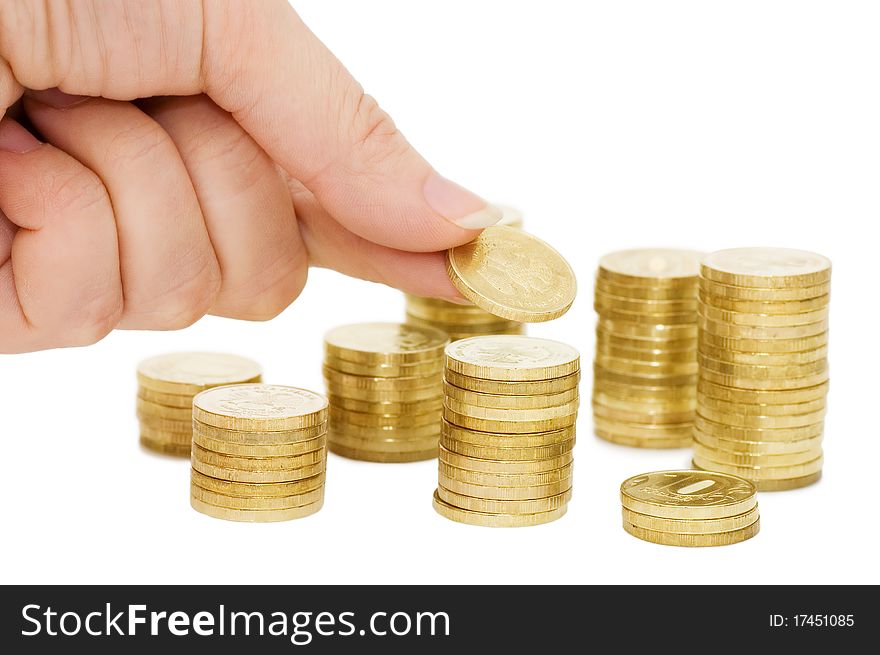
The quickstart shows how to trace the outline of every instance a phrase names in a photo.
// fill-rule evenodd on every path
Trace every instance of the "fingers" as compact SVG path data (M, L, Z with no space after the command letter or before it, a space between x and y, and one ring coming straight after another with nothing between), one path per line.
M222 283L215 303L210 310L212 314L255 320L265 320L278 314L300 294L307 278L308 256L300 236L289 191L271 160L231 116L204 95L148 102L143 109L165 129L176 145L194 186L222 274Z
M187 326L205 314L213 304L220 285L220 272L187 171L172 141L159 125L131 104L100 99L81 99L50 91L26 98L25 109L34 125L47 140L86 165L101 178L110 196L117 224L124 307L119 327L131 329L173 329Z
M0 221L0 352L21 352L45 348L90 344L105 336L118 322L123 307L115 225L109 197L97 176L72 158L49 145L42 145L15 122L7 118L0 122L0 207L8 220Z
M68 92L126 99L159 95L187 95L204 92L236 118L260 146L294 178L302 180L328 212L350 231L388 247L417 251L441 250L474 237L473 231L499 221L501 213L473 194L437 174L407 142L391 119L305 26L285 0L263 0L258 3L223 0L195 2L107 3L96 0L50 3L34 0L7 0L0 9L0 55L9 62L18 80L32 89L58 86Z
M309 191L297 180L287 179L296 209L300 228L314 265L333 269L351 276L388 285L416 295L444 298L457 303L463 299L446 276L444 254L440 252L416 253L392 249L363 239L332 219Z

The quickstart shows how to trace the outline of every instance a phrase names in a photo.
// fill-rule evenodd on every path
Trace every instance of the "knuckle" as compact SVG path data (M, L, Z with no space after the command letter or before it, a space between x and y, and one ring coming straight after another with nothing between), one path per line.
M78 329L72 332L72 345L81 346L91 345L101 340L117 326L121 318L123 310L123 301L120 289L114 288L92 298L82 305Z
M90 170L84 167L79 167L76 171L56 176L49 182L44 196L48 216L63 215L88 211L100 206L107 206L109 202L109 197L106 189L98 176Z
M280 315L301 293L306 283L308 275L307 266L292 269L284 268L282 273L263 277L242 294L244 300L241 311L237 312L238 318L254 321L268 321Z
M149 317L149 323L160 329L176 330L190 326L206 314L213 304L219 292L221 283L220 270L212 251L179 270L160 294L148 301L138 304L137 313Z
M408 149L408 145L391 117L381 108L373 97L358 89L350 103L352 107L349 120L350 130L350 141L360 160L368 169L371 164L379 163L403 154Z
M151 120L137 121L125 129L116 133L109 142L106 152L106 159L111 166L122 167L134 164L151 158L158 152L170 145L170 138L160 126Z

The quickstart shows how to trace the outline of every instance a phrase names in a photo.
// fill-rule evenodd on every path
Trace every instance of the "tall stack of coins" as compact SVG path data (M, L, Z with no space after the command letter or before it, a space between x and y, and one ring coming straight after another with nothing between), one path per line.
M575 424L578 408L579 356L576 350L562 343L530 337L501 335L476 337L455 342L446 347L445 394L439 462L439 484L433 499L434 509L443 516L458 522L491 527L527 526L550 522L565 514L572 492L572 451L575 441Z
M665 545L697 547L729 545L750 539L758 533L760 526L757 498L757 490L753 484L743 479L721 473L687 470L683 471L662 471L638 475L623 481L620 492L623 509L623 528L638 539Z
M699 378L694 439L694 464L700 468L734 474L754 482L760 491L792 489L810 484L820 479L823 459L821 447L829 376L827 357L831 264L827 258L813 253L779 248L742 248L708 254L701 265L699 319Z
M209 388L224 385L259 382L261 378L261 367L255 361L232 355L216 353L184 352L156 356L139 363L137 370L138 387L137 396L137 415L140 426L140 442L145 448L166 454L186 457L190 456L192 437L192 402L195 395Z
M697 375L697 295L700 253L685 250L641 249L611 253L600 259L595 288L595 308L598 314L592 402L595 434L601 438L622 445L650 448L675 448L691 446Z
M497 316L473 304L461 304L433 298L427 298L406 294L406 321L410 324L437 328L447 333L452 341L479 335L496 334L522 334L525 328L522 323ZM502 212L502 218L497 224L522 229L523 221L522 213L510 207L497 206Z
M442 399L443 349L449 341L446 334L433 328L394 323L366 323L339 327L326 333L324 372L330 403L329 447L331 452L354 459L379 462L410 462L437 457Z
M256 522L282 521L309 516L322 508L324 496L328 404L324 396L302 389L280 385L246 384L209 389L194 398L192 410L193 436L191 485L191 505L196 510L212 517L235 521Z

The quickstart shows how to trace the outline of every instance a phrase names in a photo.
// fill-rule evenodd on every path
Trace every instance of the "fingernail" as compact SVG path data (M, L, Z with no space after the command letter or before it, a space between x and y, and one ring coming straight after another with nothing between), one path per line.
M0 150L10 152L21 154L29 152L40 147L42 143L23 127L18 123L10 119L6 119L0 122Z
M56 88L36 91L28 90L26 95L40 103L54 108L61 109L68 108L85 101L90 98L87 96L71 95L63 92Z
M426 201L432 209L454 224L465 229L480 229L496 224L502 217L501 211L478 196L449 180L432 171L424 184L423 193Z

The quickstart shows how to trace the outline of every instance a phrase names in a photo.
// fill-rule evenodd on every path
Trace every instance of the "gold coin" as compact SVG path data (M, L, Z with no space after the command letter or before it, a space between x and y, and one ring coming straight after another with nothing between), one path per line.
M652 314L628 312L604 307L597 303L593 307L601 319L606 322L624 322L634 324L653 326L657 325L670 326L694 326L696 322L696 310L689 312L669 314Z
M504 514L477 512L459 508L444 502L435 490L432 503L436 512L445 518L460 523L485 527L525 527L549 523L562 517L567 512L567 504L562 505L556 509L550 511L527 514Z
M651 412L627 411L606 407L601 403L594 401L592 405L594 416L611 421L620 421L661 426L659 425L678 424L692 422L694 414L694 409L682 412Z
M772 480L759 480L755 481L756 486L760 492L766 492L790 490L804 487L812 484L820 480L823 472L819 471L810 475L790 479Z
M433 361L442 356L442 350L448 342L447 335L437 329L398 323L362 323L338 327L326 333L324 338L325 354L330 357L365 364L385 363L398 364Z
M502 487L471 484L447 477L441 474L439 478L439 488L445 491L463 495L477 499L504 501L530 501L548 498L571 490L573 481L570 477L560 481L532 487Z
M192 461L192 468L207 476L232 482L253 483L275 483L290 482L315 476L324 473L326 469L326 459L314 464L306 465L297 468L272 471L253 471L227 468L208 464L193 456Z
M644 385L635 385L607 380L600 376L594 380L594 390L620 399L624 399L639 403L695 402L696 394L696 388L689 376L688 381L683 384L658 386Z
M700 292L699 298L705 305L724 310L741 313L764 315L796 315L806 312L810 312L827 308L830 301L830 295L826 294L818 297L798 300L778 301L759 301L732 299L728 297L720 296L705 292Z
M818 322L827 322L829 311L828 306L816 310L794 314L761 314L740 312L716 308L704 303L699 306L699 314L709 320L734 326L749 326L763 328L776 327L785 328L812 325Z
M759 518L758 508L757 506L746 512L735 516L716 519L678 519L660 518L635 512L624 507L622 510L624 522L637 527L652 531L683 534L703 534L735 531L750 526Z
M151 416L186 422L192 420L192 409L168 407L151 402L137 397L136 404L138 415Z
M204 489L194 483L191 483L191 497L211 506L245 510L280 510L305 506L324 500L324 486L313 490L290 496L266 497L253 497L229 496Z
M665 439L683 439L692 437L693 423L688 421L677 424L664 424L656 425L633 422L627 422L619 420L611 420L598 416L593 417L594 428L603 432L621 436L644 440L656 438Z
M684 324L659 324L639 323L622 320L611 320L600 316L597 321L597 331L600 331L631 339L665 339L669 341L680 341L698 338L698 327L695 322Z
M232 482L207 476L192 468L191 473L191 482L204 489L220 494L245 498L272 498L293 496L314 490L324 486L326 479L326 473L321 473L311 477L290 482L274 483L250 483Z
M500 500L475 497L457 493L438 485L437 493L440 499L449 504L466 510L490 513L515 514L529 514L556 509L569 502L572 496L571 488L554 496L525 500Z
M525 329L521 327L518 327L507 330L483 330L473 333L457 332L453 331L449 332L451 341L455 341L468 338L475 336L514 335L525 335L526 333Z
M572 479L572 463L563 467L544 472L517 474L499 474L487 473L454 467L442 461L438 462L440 477L476 485L499 487L533 487Z
M697 374L674 375L652 374L643 374L639 375L615 372L607 369L595 362L593 369L595 381L607 382L630 386L633 388L694 386L697 381Z
M682 399L646 398L635 399L610 393L601 385L596 385L591 399L594 404L599 404L608 409L642 415L679 414L692 414L696 406L696 399L692 397L686 397Z
M522 322L540 322L555 319L567 312L574 300L576 293L575 274L568 262L555 250L543 241L516 228L500 226L494 226L484 229L479 236L469 243L451 248L446 252L447 273L453 284L465 298L489 312L507 319Z
M175 442L165 441L151 438L141 434L140 437L140 444L145 448L154 452L166 455L180 457L190 457L190 444L183 444Z
M745 377L729 375L702 368L700 372L700 378L719 385L749 390L785 390L809 388L828 381L829 375L827 368L823 372L799 377L783 378L761 379L754 377Z
M334 420L330 425L331 432L337 435L345 435L349 437L374 440L391 440L422 439L432 437L436 438L440 431L440 416L438 415L434 423L426 425L413 427L396 427L392 426L378 427L369 427L349 424Z
M326 434L312 439L283 444L245 444L206 437L194 429L191 437L192 442L207 450L222 454L244 457L255 458L295 456L324 449L326 443Z
M573 348L560 342L524 336L503 335L475 337L451 343L446 349L446 369L467 376L492 380L519 382L554 379L576 373L580 368L579 352Z
M435 386L414 389L394 390L388 390L361 388L340 385L334 382L327 381L328 396L348 398L350 400L376 404L385 403L411 404L423 401L434 401L442 398L442 387L439 381Z
M524 447L501 447L476 445L448 438L441 434L440 445L450 452L476 459L530 463L535 464L530 460L545 460L555 458L570 453L574 446L574 439L544 446ZM536 472L541 470L536 463L535 468L523 467L521 472ZM456 465L454 461L450 461L451 464ZM466 465L461 468L468 468Z
M826 258L818 254L805 251L780 248L737 248L718 251L706 255L702 261L700 271L701 277L724 284L743 287L776 288L804 287L824 284L830 281L831 271L831 262Z
M138 382L142 388L169 394L194 395L210 387L260 381L261 367L254 361L238 356L219 353L185 352L155 356L141 362L137 369Z
M825 418L825 410L803 414L778 415L770 416L752 415L717 411L702 405L699 410L701 416L709 420L728 425L749 428L794 428L816 424Z
M470 418L497 421L526 421L530 422L566 418L577 413L579 406L579 399L552 407L525 409L488 408L461 402L447 396L445 400L445 406L453 412Z
M704 254L696 251L669 249L634 249L609 253L600 259L597 277L615 284L658 287L663 286L687 286L695 283L699 272L699 264Z
M188 394L173 394L160 392L139 386L137 392L137 398L168 407L174 407L187 409L191 412L193 396Z
M270 522L283 521L302 518L313 514L319 511L323 505L323 501L319 501L306 506L275 510L249 510L220 507L206 503L191 496L191 505L196 511L214 518L232 521L249 522Z
M698 430L694 430L694 439L705 447L730 452L740 452L758 455L767 455L797 453L816 450L820 448L823 440L822 436L813 437L790 441L772 442L750 441L734 439L722 439L708 435Z
M597 351L594 363L606 370L619 374L654 377L663 377L667 376L674 377L695 375L699 369L695 357L693 361L679 362L652 362L628 359L605 355Z
M738 301L765 302L786 302L828 296L830 292L830 282L806 287L785 287L773 288L745 287L723 284L704 278L700 278L699 283L700 292L715 297L720 297Z
M707 332L712 335L728 338L763 340L775 340L779 339L790 340L795 340L818 335L828 331L828 318L812 323L783 327L739 325L711 320L698 311L697 318L697 323L702 333Z
M433 459L437 457L437 448L435 447L423 451L401 452L383 452L362 450L343 446L331 442L329 445L330 452L343 457L350 459L380 463L406 463Z
M325 456L323 449L314 450L297 455L287 456L257 457L247 457L222 454L207 450L196 443L193 447L193 457L206 464L222 468L228 468L245 471L278 471L288 469L293 469L318 463L324 460Z
M694 455L693 462L700 468L724 472L752 480L785 480L814 474L822 470L823 459L821 455L811 461L801 464L785 466L748 466L729 464L705 457Z
M819 436L823 433L824 423L820 421L812 425L784 428L755 428L734 426L711 421L697 413L694 419L694 428L708 435L723 439L753 441L791 441Z
M574 425L577 417L577 412L553 418L538 420L519 420L507 421L476 418L457 413L445 406L442 417L451 423L460 427L486 432L519 434L540 432L556 430L570 425Z
M418 427L438 424L442 411L438 410L422 414L402 415L381 415L357 412L352 412L336 408L331 406L330 420L333 425L356 425L371 428L397 428Z
M335 387L342 388L355 388L379 391L402 391L418 389L433 388L439 390L443 375L439 372L433 375L428 375L409 377L370 377L353 375L337 372L324 366L323 370L325 379Z
M719 337L703 330L699 338L700 346L729 351L756 354L783 354L813 350L827 346L828 340L827 331L813 336L787 339L758 339Z
M405 378L429 377L442 375L444 361L439 357L433 361L405 365L391 364L363 364L326 356L324 362L324 368L348 375L371 378L388 378L392 379Z
M699 391L697 398L700 407L727 414L736 414L746 416L785 416L807 414L822 411L826 408L826 398L823 396L810 401L790 404L754 404L742 402L731 402L715 398Z
M692 444L692 436L665 438L661 437L639 438L620 435L613 432L595 428L594 434L605 441L618 445L648 449L670 449L689 448Z
M693 335L681 338L667 338L667 336L647 337L634 337L622 336L608 332L598 325L595 332L597 346L627 349L638 351L665 352L676 352L680 351L693 352L696 348L698 341L698 334L693 330Z
M573 456L571 452L572 442L567 442L568 450L558 449L556 455L543 455L539 452L529 452L529 457L512 458L505 451L523 449L507 449L495 448L484 455L495 454L495 459L473 455L466 455L451 451L441 444L439 451L439 460L457 468L486 473L509 474L522 474L546 472L566 466L573 462Z
M695 436L694 447L694 456L704 460L746 467L767 467L772 468L802 465L812 461L823 454L821 448L814 450L794 453L774 454L754 454L742 452L734 452L706 447Z
M340 396L330 395L329 400L331 408L336 408L348 411L372 414L379 416L400 416L426 414L435 411L439 414L442 409L443 401L442 395L432 399L412 402L374 402L351 399Z
M576 389L580 381L580 371L554 379L518 382L489 380L460 374L448 369L444 373L445 381L454 386L471 392L500 395L521 396L544 396Z
M443 305L429 304L418 301L408 301L406 309L407 316L427 321L453 324L474 325L509 325L517 322L499 317L473 305L462 305L441 301Z
M141 427L147 427L158 431L184 434L191 431L192 427L192 420L186 421L158 417L138 412L137 417L140 423Z
M223 442L247 447L252 446L278 447L299 442L312 440L327 433L327 422L305 428L282 431L250 431L230 430L213 426L195 420L190 422L193 433L198 433L200 437Z
M649 301L672 300L686 300L696 298L698 287L698 278L687 278L688 282L678 286L651 286L649 282L644 285L637 285L619 284L597 276L595 280L595 292L607 295Z
M704 343L699 346L699 353L714 360L741 365L773 366L782 365L782 366L807 364L826 359L828 352L827 346L805 351L782 353L765 353L743 352L717 348Z
M478 446L487 446L499 448L527 448L548 446L574 440L575 436L575 426L571 425L557 430L537 433L517 434L495 433L475 431L456 426L444 420L441 425L441 433L448 439Z
M314 426L327 421L328 403L324 396L307 390L288 386L261 384L249 384L213 388L197 395L193 402L193 419L217 427L238 430L273 431L285 431Z
M577 387L556 393L526 396L514 396L510 395L481 393L459 388L444 381L443 390L446 397L468 405L488 408L510 410L541 409L563 405L577 400L579 396Z
M596 354L616 359L636 361L646 364L658 365L665 364L696 363L697 344L693 343L690 347L680 350L668 350L661 348L642 348L636 349L619 347L606 342L596 342Z
M678 520L689 519L722 519L744 514L757 506L757 491L754 485L747 480L722 473L694 470L669 470L641 474L627 479L620 486L620 496L623 507L632 511L655 517Z
M175 432L152 428L144 425L139 426L140 435L152 441L180 444L188 449L191 445L193 438L192 432Z
M432 448L436 449L439 442L439 430L436 434L425 437L396 439L392 438L375 438L351 436L342 431L332 431L329 436L329 443L354 449L381 452L403 452L424 451Z
M800 378L825 372L829 366L825 358L811 362L800 364L762 366L751 364L738 364L716 360L704 354L700 353L697 358L702 371L710 371L732 377L767 380L782 378Z
M664 316L670 314L695 313L698 301L696 296L685 299L663 300L646 300L605 293L597 288L595 295L594 304L597 312L601 313L605 309L645 316ZM649 322L663 323L666 321L658 320Z
M830 384L826 381L811 387L783 390L764 390L738 389L714 383L702 377L697 384L698 393L727 402L751 404L788 405L814 401L825 398Z
M630 534L645 541L663 545L690 547L711 547L735 544L749 539L755 536L760 529L760 518L753 523L742 529L725 532L698 534L691 534L675 533L649 530L635 526L624 520L623 527Z

